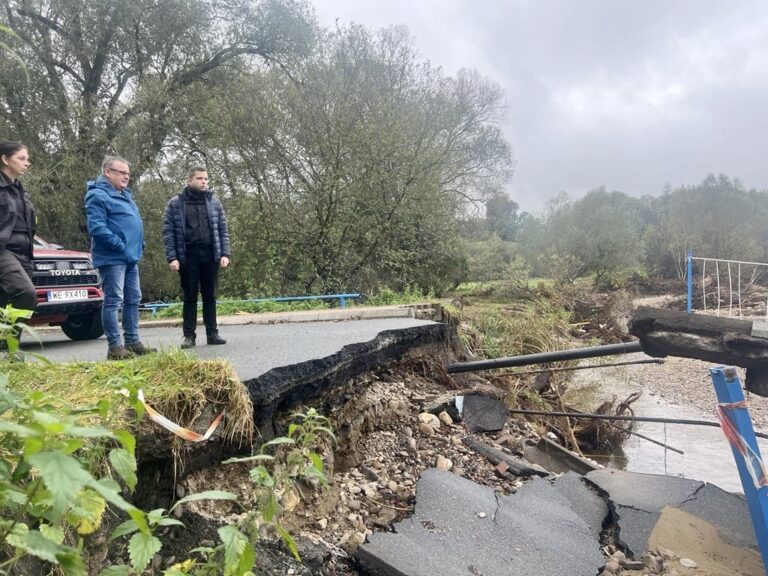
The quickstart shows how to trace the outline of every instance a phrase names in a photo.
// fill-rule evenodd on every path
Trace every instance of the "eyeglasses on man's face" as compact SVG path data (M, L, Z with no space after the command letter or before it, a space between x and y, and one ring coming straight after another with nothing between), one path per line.
M129 177L130 177L131 174L130 171L126 170L120 170L113 168L109 167L111 168L107 168L111 171L116 172L124 176Z

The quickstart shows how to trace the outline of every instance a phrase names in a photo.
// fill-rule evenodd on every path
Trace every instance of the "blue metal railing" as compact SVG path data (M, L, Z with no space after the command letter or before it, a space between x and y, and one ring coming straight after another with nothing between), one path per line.
M227 300L227 302L244 303L254 303L271 301L274 302L285 302L315 300L339 300L339 308L345 308L348 300L353 300L361 298L361 293L345 293L343 294L317 295L295 296L233 300ZM180 302L168 302L156 301L142 304L139 309L145 311L151 311L153 318L161 310L176 305L180 305ZM203 303L198 301L198 307Z

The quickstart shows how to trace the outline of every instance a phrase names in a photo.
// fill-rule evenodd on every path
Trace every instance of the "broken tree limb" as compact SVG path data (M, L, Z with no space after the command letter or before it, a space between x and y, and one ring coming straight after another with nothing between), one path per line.
M485 457L496 466L502 462L508 466L508 470L517 476L527 476L536 475L544 477L551 474L539 466L529 463L490 446L475 438L469 436L462 439L462 442L468 447Z

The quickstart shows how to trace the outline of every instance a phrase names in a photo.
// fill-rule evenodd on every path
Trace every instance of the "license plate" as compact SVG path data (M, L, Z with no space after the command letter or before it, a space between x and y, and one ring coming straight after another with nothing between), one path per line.
M68 290L48 291L48 301L65 301L87 299L88 297L88 291L85 289L78 289L74 290Z

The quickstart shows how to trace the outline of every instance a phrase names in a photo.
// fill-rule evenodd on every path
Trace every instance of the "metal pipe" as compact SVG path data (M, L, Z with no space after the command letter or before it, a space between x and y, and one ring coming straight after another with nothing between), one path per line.
M636 341L626 343L605 345L525 355L495 359L451 364L445 367L448 373L468 372L506 367L521 366L561 361L631 353L643 351L641 342Z

